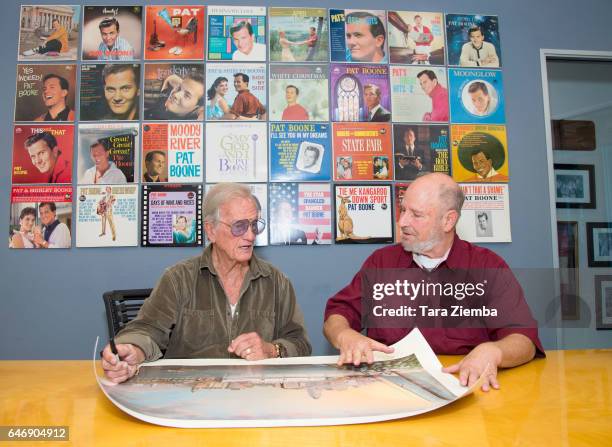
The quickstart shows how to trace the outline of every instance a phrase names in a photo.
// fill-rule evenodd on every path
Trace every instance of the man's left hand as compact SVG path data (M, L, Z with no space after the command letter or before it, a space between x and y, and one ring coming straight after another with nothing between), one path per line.
M251 332L249 333L241 334L233 340L228 348L228 352L234 353L238 356L251 361L256 360L260 360L274 357L275 349L271 343L264 342L256 332Z
M482 391L488 391L492 388L496 389L500 388L497 378L497 371L502 359L502 350L492 342L487 342L481 344L476 347L466 356L459 362L450 366L443 368L442 371L448 373L459 373L459 380L462 386L466 386L471 387L479 378L485 372L485 376L481 387Z

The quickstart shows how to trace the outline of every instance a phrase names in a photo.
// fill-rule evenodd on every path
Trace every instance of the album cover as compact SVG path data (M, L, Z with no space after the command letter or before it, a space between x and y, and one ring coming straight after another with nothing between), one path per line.
M139 128L138 123L85 123L78 126L78 184L110 184L137 183L135 170L138 165L137 159L139 152Z
M9 232L9 248L21 249L26 248L36 248L40 249L55 248L71 248L72 198L72 185L59 186L43 185L29 186L13 186L11 192L11 202Z
M449 102L447 84L446 69L439 67L403 66L390 66L391 78L391 90L393 113L393 120L397 122L449 122Z
M467 67L481 67L498 68L502 66L499 30L499 20L497 16L483 15L446 14L446 27L448 59L448 65Z
M146 22L144 46L145 46L145 60L161 60L165 59L186 60L202 60L204 56L204 15L205 7L192 5L173 5L146 5Z
M338 181L347 180L376 180L380 181L393 179L393 162L391 125L387 123L333 123L333 150L334 180Z
M327 8L296 8L270 7L269 11L270 45L270 61L275 62L328 62L329 58L328 51L329 40L328 19Z
M75 113L76 65L49 65L19 64L17 67L14 121L44 121L48 122L63 121L74 121Z
M335 185L335 218L336 222L335 233L335 244L382 243L393 243L393 221L390 185Z
M445 59L445 28L443 14L434 12L400 11L389 10L387 14L389 26L388 30L390 62L400 64L427 65L444 65Z
M382 10L329 9L330 25L330 56L332 62L384 63L388 62L388 55L386 38L387 32L387 20L386 11Z
M54 125L40 123L42 124L14 125L13 135L12 184L30 183L61 183L68 184L72 183L73 146L74 138L74 124Z
M258 6L210 6L208 12L208 61L238 61L243 62L256 61L266 61L266 8Z
M142 182L199 183L203 181L204 137L203 123L191 122L176 122L172 123L143 123L142 146L143 150L142 159Z
M469 125L451 125L452 154L452 175L456 182L509 182L506 130L505 126L497 125Z
M449 69L451 119L453 123L474 123L505 124L504 105L504 93L502 77L502 72L498 70L472 69L456 68L458 69Z
M331 177L331 166L332 152L330 144L330 124L312 123L284 123L270 123L270 181L329 181Z
M142 59L142 6L93 6L85 5L82 36L82 60L123 61Z
M138 185L99 185L78 186L76 201L76 247L105 247L138 246Z
M393 124L393 147L395 166L395 180L410 181L422 175L432 172L450 173L449 134L448 125Z
M196 185L184 184L143 184L141 192L141 246L150 247L201 246L203 237L202 202L203 187L200 183Z

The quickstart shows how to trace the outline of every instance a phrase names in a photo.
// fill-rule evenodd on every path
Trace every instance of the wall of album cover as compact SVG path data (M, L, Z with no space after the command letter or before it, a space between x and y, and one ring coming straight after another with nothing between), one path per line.
M601 2L564 3L566 14L548 4L524 4L524 10L497 2L470 1L460 2L437 1L412 3L409 12L398 2L388 2L386 11L330 10L313 3L297 17L269 7L163 7L136 9L111 6L58 11L22 10L16 2L7 3L3 21L13 38L4 42L2 71L7 98L1 110L3 131L9 148L1 154L7 174L2 181L2 194L10 198L0 217L9 223L8 243L2 249L6 295L1 307L21 317L2 326L2 358L57 357L86 357L94 334L105 334L101 294L108 289L152 287L164 267L199 252L197 191L184 187L227 180L247 181L266 203L270 232L260 245L325 245L321 247L263 246L257 252L287 273L296 287L317 354L329 349L320 332L324 300L347 282L376 245L353 244L366 234L356 225L352 235L339 229L334 215L340 200L350 201L354 222L364 224L374 244L393 241L394 205L405 183L426 170L448 170L468 194L497 196L485 219L479 206L465 211L460 233L469 240L513 243L489 245L514 267L548 267L552 266L546 167L538 48L607 49L611 44L603 18L611 9ZM365 22L385 27L384 42L363 49L347 38L348 28ZM100 22L120 12L126 19L114 54L102 45ZM248 22L254 37L244 52L229 38L226 23ZM61 15L61 27L72 30L63 49L48 43L54 31L48 23L52 14ZM474 23L486 44L481 51L464 50ZM72 246L72 250L8 250L10 245ZM589 36L567 32L581 16L589 23ZM25 208L34 209L32 228L21 228L20 215ZM68 327L55 327L67 310L79 317ZM54 227L36 230L51 213L58 219ZM250 96L240 93L235 81L244 82L248 76ZM548 346L555 346L554 333L542 335ZM537 302L529 301L537 316L543 315ZM150 214L143 229L143 210ZM57 150L43 150L55 141ZM359 1L353 8L369 8Z

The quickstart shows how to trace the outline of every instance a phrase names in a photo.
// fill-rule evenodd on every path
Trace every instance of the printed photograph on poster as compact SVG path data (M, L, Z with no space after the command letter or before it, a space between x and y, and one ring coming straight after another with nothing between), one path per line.
M449 136L447 125L423 125L393 124L393 142L395 165L395 180L410 181L415 179L419 176L432 172L450 173Z
M449 122L449 103L446 72L445 68L431 67L427 68L415 66L390 66L390 72L391 92L393 112L393 120L397 122Z
M93 6L85 5L84 10L82 38L82 60L122 61L142 59L142 6Z
M312 245L331 244L331 206L330 185L326 183L275 183L270 185L270 236L272 245Z
M400 11L387 11L390 63L424 65L445 65L445 39L443 14L434 12Z
M446 14L446 25L448 65L467 67L486 67L497 68L502 66L501 59L499 28L498 16L480 15Z
M18 64L17 68L15 106L15 112L14 117L15 121L75 121L75 111L76 65L32 65Z
M385 123L333 123L333 150L334 180L388 180L393 179L393 162L391 124Z
M612 222L586 222L588 263L589 267L612 267Z
M55 248L71 248L72 198L73 189L71 185L58 186L44 185L42 186L13 186L11 192L11 202L9 232L9 248L36 248L40 249Z
M399 220L401 215L401 206L405 191L410 185L410 183L394 183L394 192L395 214L395 242L401 242L401 228L399 224Z
M391 191L391 185L334 185L335 209L335 244L385 243L393 243L393 221Z
M205 24L204 17L205 7L192 5L146 5L145 36L144 40L145 52L145 60L202 60L204 56L204 28Z
M594 165L578 164L560 164L554 163L555 180L556 208L581 208L592 209L596 208L596 194L595 169Z
M135 171L138 164L137 159L139 152L139 128L138 123L87 123L79 125L78 131L78 184L115 184L134 183L137 176Z
M141 192L141 246L150 247L201 246L203 239L202 200L203 188L201 184L194 185L184 184L143 184Z
M329 9L330 23L330 58L332 62L386 63L388 62L388 58L386 38L387 30L387 20L386 11L382 10Z
M73 146L74 138L74 125L61 125L37 124L35 125L14 125L13 137L12 183L16 184L25 183L72 183Z
M23 61L33 60L50 62L72 60L77 60L77 54L80 24L81 5L22 5L20 16L18 60Z
M265 246L269 245L268 238L268 234L270 222L268 216L268 183L250 183L243 185L250 188L251 191L256 200L256 205L259 212L259 218L263 219L266 223L264 231L257 235L255 239L255 246ZM205 189L207 195L213 184L207 184ZM204 196L204 203L206 199Z
M228 61L255 62L266 61L266 7L261 6L210 6L208 12L208 41L207 60L212 61Z
M191 122L177 122L173 123L143 123L142 152L142 182L199 183L203 181L203 164L204 152L203 148L204 136L203 123Z
M166 63L156 63L154 64L145 64L144 85L144 120L197 120L202 121L204 117L205 91L204 74L204 64Z
M328 62L329 58L328 52L329 34L327 8L293 8L269 7L269 21L270 61L275 62Z
M501 70L483 70L449 69L451 121L455 123L482 123L505 124L504 93Z
M138 246L138 185L128 185L114 186L108 185L89 185L78 187L76 199L76 247L105 247Z
M128 64L117 63L113 64L90 64L81 66L80 101L80 121L121 120L127 121L139 119L140 89L140 64Z
M456 182L509 182L509 176L506 131L505 126L497 125L451 125L452 157L452 175Z
M266 120L267 114L266 85L267 77L265 64L258 64L206 63L206 120L242 120L249 119Z
M391 104L388 67L384 65L348 65L332 64L330 68L330 75L332 106L332 121L359 121L386 122L391 121Z
M206 181L211 183L222 182L266 182L268 178L268 160L267 127L266 123L256 123L234 122L232 123L207 123L205 135L206 143Z
M596 329L599 330L612 329L612 275L595 275L594 278L596 312L595 313L595 321Z
M461 216L456 227L457 234L464 240L475 243L498 242L512 242L511 234L509 200L508 184L492 184L472 183L472 184L459 184L464 193L465 199L461 212Z
M331 163L332 153L330 143L330 124L314 123L298 123L270 123L270 181L329 181L331 177Z
M269 65L269 76L270 120L275 121L329 121L328 80L328 65L288 65Z

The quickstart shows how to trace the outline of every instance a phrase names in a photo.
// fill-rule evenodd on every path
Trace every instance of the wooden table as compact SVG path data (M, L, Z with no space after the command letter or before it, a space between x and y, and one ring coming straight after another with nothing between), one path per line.
M500 372L501 391L479 392L439 410L407 419L378 423L343 426L252 429L179 429L154 426L128 416L109 402L97 386L90 361L0 361L0 426L29 425L70 426L70 442L0 442L0 446L53 445L100 446L106 445L135 446L155 445L164 446L217 445L230 446L234 445L291 447L303 445L324 446L330 445L365 446L417 446L460 445L464 446L501 445L563 446L568 445L612 445L612 350L583 350L579 351L549 351L547 359L539 359L520 367ZM458 359L444 355L441 360L446 366Z

